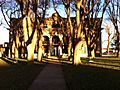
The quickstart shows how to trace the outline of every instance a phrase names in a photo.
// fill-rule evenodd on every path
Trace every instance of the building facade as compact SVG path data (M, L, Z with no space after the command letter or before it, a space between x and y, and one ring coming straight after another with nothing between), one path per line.
M65 18L59 17L55 12L51 17L47 18L44 19L44 24L42 24L41 23L40 28L42 32L42 36L43 42L42 41L43 51L44 51L43 56L48 57L54 56L59 57L59 56L62 57L66 57L68 53L68 46L70 41L71 41L69 37L70 37L70 36L69 32L70 34L69 26L67 22L67 19ZM19 47L18 45L19 57L21 58L26 57L27 52L24 52L27 50L25 50L26 48L24 44L22 28L21 19L13 19L11 20L10 37L10 50L12 54L11 57L14 57L15 49L15 35L18 34L19 38ZM80 43L84 46L82 46L82 51L80 56L87 57L87 46L85 42L85 40L84 40ZM96 49L96 55L97 53L98 51L98 56L100 56L101 52L100 50L101 46L101 36L100 34L97 44L96 42L98 49L97 51ZM37 53L38 49L38 41L36 44L35 53ZM71 18L73 25L74 27L75 25L75 18ZM14 26L15 22L18 25ZM76 36L75 34L74 36Z

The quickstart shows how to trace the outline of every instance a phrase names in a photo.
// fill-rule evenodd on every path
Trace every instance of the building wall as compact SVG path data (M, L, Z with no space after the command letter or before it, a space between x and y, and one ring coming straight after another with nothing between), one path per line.
M67 54L68 52L68 48L69 40L68 36L70 36L69 33L70 29L69 31L69 25L67 28L67 19L65 18L58 17L56 13L52 15L52 17L47 18L44 20L44 24L40 25L43 35L42 34L43 42L44 56L59 56L63 55L64 56L63 54ZM23 55L18 57L26 57L25 53L26 54L28 52L24 52L26 48L25 47L22 35L21 32L22 34L22 26L21 22L17 22L21 20L20 19L16 19L12 21L11 21L10 38L11 48L14 46L13 41L14 43L15 30L19 30L20 34L19 32L20 39L19 37L20 41L19 49L19 54L23 54ZM98 55L98 57L101 53L101 34L98 39L97 44L96 55ZM83 54L79 56L83 56L87 57L87 52L85 52L86 48L87 48L85 42L86 41L82 41L83 45L82 50L83 48ZM75 18L71 18L73 23L73 26L75 26ZM35 52L37 53L38 47L38 43L37 41ZM14 28L14 24L12 23L20 23L16 25L17 27L18 28ZM11 52L15 52L12 49L11 50Z

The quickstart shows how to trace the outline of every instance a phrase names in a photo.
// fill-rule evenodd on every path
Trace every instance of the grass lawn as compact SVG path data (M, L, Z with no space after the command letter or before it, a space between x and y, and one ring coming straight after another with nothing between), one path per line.
M65 64L67 65L64 65L62 66L65 80L66 81L66 85L68 88L68 90L120 90L120 71L115 70L105 69L97 67L89 66L82 65L76 66Z
M45 65L46 64L38 63L40 64L27 63L23 63L13 64L4 62L1 58L0 61L0 90L27 90L29 86L30 86L32 82L40 72L43 68Z

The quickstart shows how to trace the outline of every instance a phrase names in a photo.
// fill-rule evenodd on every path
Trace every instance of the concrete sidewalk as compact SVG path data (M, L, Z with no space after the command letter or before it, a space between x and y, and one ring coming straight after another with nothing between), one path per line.
M28 90L66 90L65 81L63 75L62 68L61 70L61 65L59 64L47 64L45 67L34 81Z

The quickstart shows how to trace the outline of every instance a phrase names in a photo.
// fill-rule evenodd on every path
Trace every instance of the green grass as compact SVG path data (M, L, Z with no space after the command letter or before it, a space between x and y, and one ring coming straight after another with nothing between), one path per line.
M82 65L78 66L68 65L69 64L65 65L62 66L65 80L66 81L66 85L68 89L69 90L120 90L120 71L107 69L99 68L98 67L86 66Z
M26 63L21 63L15 64L7 63L2 60L0 60L0 90L27 90L29 86L30 86L33 81L37 76L43 68L45 65L46 64L38 63L40 64Z

